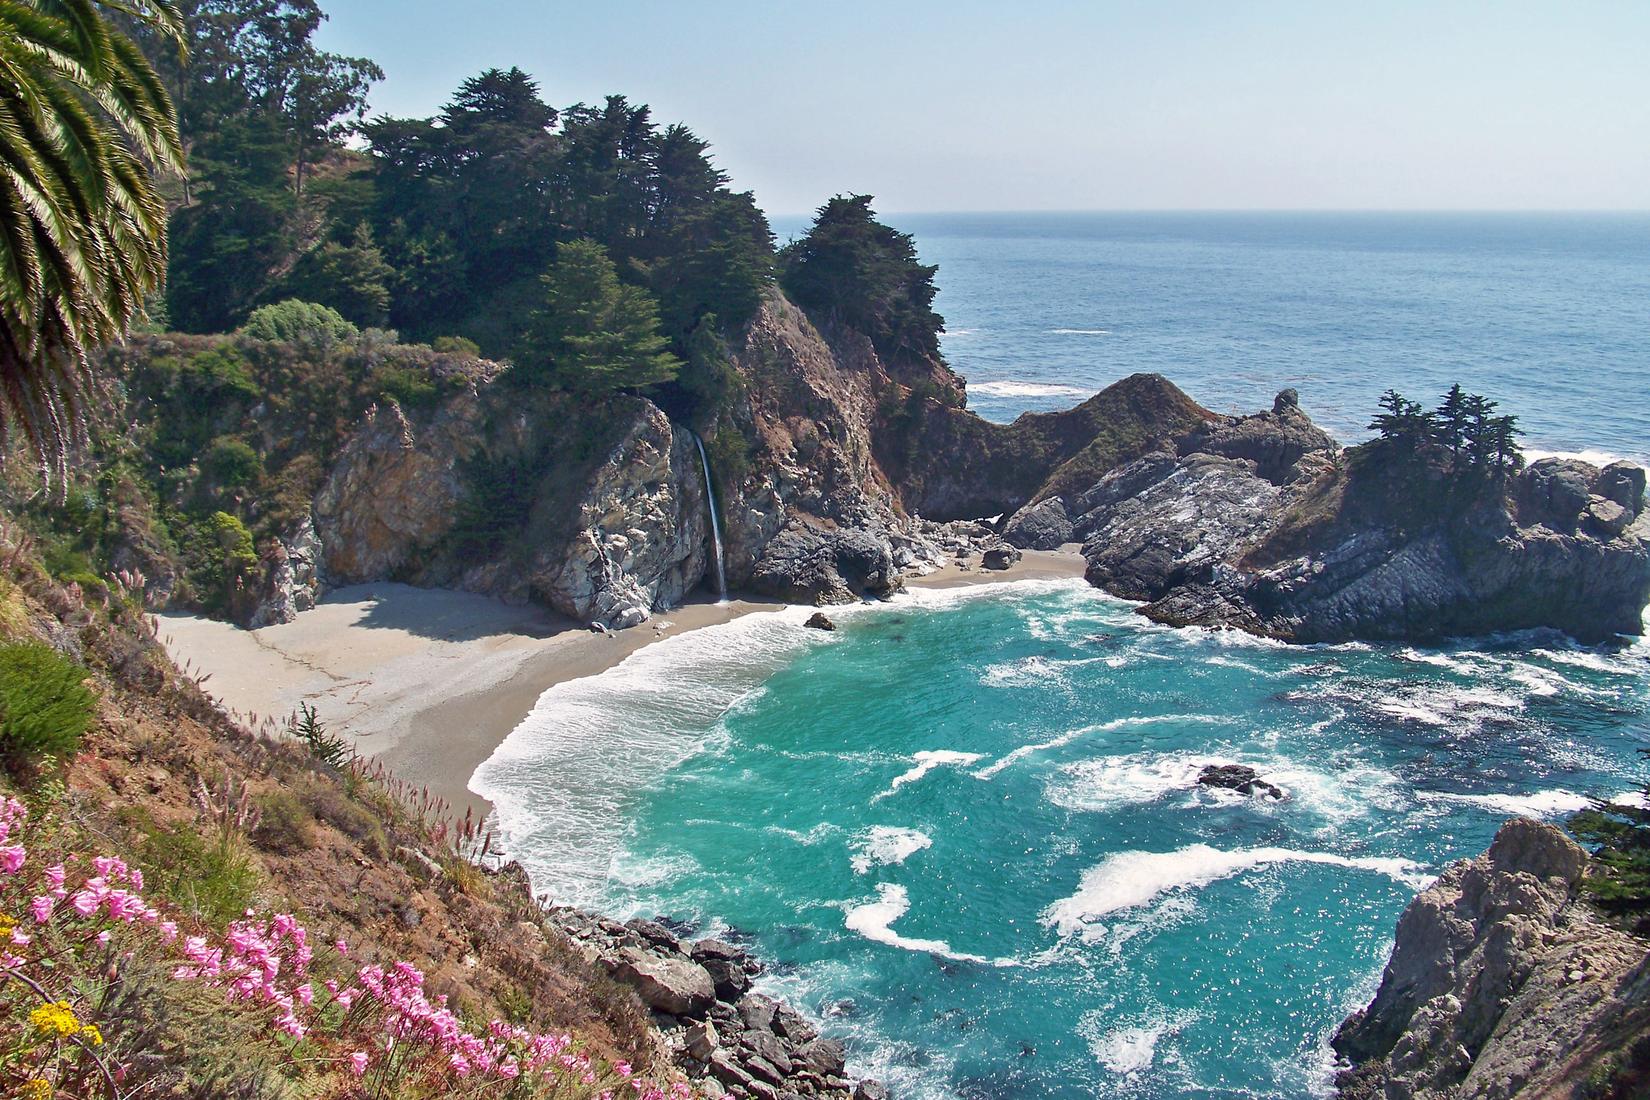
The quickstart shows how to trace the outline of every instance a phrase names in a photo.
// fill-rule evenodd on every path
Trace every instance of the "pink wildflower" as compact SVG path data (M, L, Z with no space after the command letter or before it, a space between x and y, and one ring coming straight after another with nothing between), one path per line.
M21 869L26 859L26 849L20 844L0 848L0 872L10 875L15 874Z
M364 1075L368 1062L368 1054L362 1051L358 1051L351 1054L349 1057L350 1068L353 1074L358 1077Z
M37 896L31 903L31 913L35 921L43 924L49 920L53 909L53 899L46 896Z

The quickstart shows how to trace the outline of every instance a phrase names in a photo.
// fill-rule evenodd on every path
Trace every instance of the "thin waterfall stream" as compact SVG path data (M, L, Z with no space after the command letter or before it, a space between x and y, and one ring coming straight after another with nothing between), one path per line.
M725 601L728 593L725 572L723 543L720 528L719 513L710 469L702 438L696 433L692 433L699 455L704 475L713 544L715 566L719 599Z

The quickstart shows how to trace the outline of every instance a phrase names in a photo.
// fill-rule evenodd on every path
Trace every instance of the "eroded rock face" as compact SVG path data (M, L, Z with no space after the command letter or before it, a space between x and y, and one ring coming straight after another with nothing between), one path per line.
M1400 919L1393 951L1374 1001L1345 1022L1333 1040L1336 1051L1356 1066L1337 1082L1345 1100L1481 1100L1573 1096L1585 1081L1600 1085L1631 1058L1619 1059L1650 1025L1650 963L1646 943L1602 923L1576 895L1587 857L1560 829L1517 818L1504 825L1485 855L1455 864L1411 903Z
M1026 506L1012 515L1004 528L1003 537L1009 543L1022 549L1053 550L1073 540L1074 528L1063 498L1055 495Z
M567 410L526 400L509 390L495 388L483 394L461 393L416 423L392 403L374 410L343 451L315 499L315 532L328 581L340 585L387 579L455 587L518 602L534 599L579 621L626 627L646 620L654 609L673 606L704 577L709 536L703 479L692 437L645 399L621 399L609 408L617 428L593 458L573 459Z
M571 545L553 552L534 555L525 573L530 589L553 608L581 621L589 619L624 628L647 620L654 608L674 607L705 574L708 518L695 445L688 432L675 430L662 411L649 404L595 472L579 502Z
M320 570L322 549L312 518L306 515L293 532L273 545L263 572L263 586L247 625L251 629L290 622L301 612L313 607L322 590Z
M1641 613L1650 597L1650 522L1643 507L1641 471L1615 465L1604 471L1576 461L1539 460L1510 484L1503 500L1451 498L1426 471L1381 469L1373 460L1354 467L1284 394L1270 413L1212 423L1186 440L1179 454L1152 453L1109 472L1078 498L1072 526L1083 541L1089 581L1117 595L1148 602L1142 613L1173 625L1229 626L1296 642L1333 642L1354 639L1423 639L1543 627L1559 629L1589 643L1641 632ZM1432 494L1437 504L1423 508L1400 499L1407 492Z

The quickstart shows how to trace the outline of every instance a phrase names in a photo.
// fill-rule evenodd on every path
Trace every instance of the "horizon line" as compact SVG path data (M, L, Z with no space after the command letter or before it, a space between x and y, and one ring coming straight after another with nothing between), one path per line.
M1096 214L1117 215L1159 215L1232 214L1255 215L1490 215L1502 216L1541 215L1598 216L1650 215L1650 207L1631 208L1581 207L1414 207L1194 207L1172 208L1140 207L1050 208L901 209L877 211L877 217L924 216L1052 215ZM817 207L804 211L785 211L765 212L769 218L813 217L818 211Z

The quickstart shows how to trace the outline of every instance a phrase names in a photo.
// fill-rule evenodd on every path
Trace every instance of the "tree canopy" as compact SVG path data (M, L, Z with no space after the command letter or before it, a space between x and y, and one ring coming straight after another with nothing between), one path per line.
M675 378L681 361L668 351L668 341L660 334L657 306L645 290L619 282L615 265L601 245L588 239L563 244L543 279L545 304L533 314L517 358L523 364L519 377L530 380L546 378L567 389L594 394L658 384Z
M1498 403L1479 395L1467 393L1456 383L1444 396L1439 408L1431 412L1392 389L1386 390L1380 401L1380 410L1368 427L1378 433L1378 445L1405 458L1421 458L1438 451L1456 477L1500 480L1522 468L1523 459L1517 440L1523 434L1514 415L1495 415Z
M882 354L939 357L939 335L943 330L943 318L933 311L935 267L919 263L913 238L876 220L869 195L835 196L817 211L814 223L805 236L785 247L780 254L781 282L791 299L829 322L846 324L865 333Z

